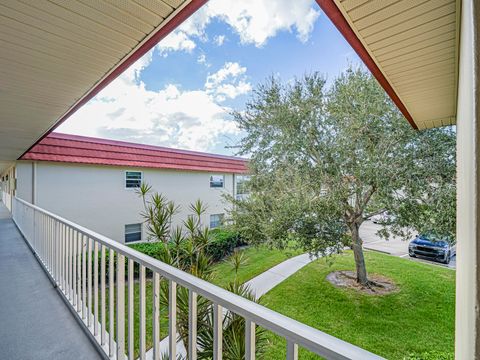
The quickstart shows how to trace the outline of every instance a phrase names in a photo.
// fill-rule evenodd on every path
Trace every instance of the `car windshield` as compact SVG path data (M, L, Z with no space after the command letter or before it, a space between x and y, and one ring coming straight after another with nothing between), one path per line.
M437 234L433 233L427 233L419 235L419 239L431 242L435 244L436 246L440 246L444 247L448 245L450 242L448 236L441 236Z

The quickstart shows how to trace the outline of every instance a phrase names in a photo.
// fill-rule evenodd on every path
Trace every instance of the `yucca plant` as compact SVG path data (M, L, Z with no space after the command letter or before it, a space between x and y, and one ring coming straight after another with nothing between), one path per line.
M209 228L202 223L202 217L206 210L205 205L199 200L190 205L191 214L182 222L182 226L172 227L173 217L178 213L179 207L162 195L158 193L151 194L151 186L143 183L138 192L144 204L144 210L142 214L145 220L149 239L162 243L158 257L161 261L173 266L207 281L211 281L214 275L212 258L206 253L205 249L213 239ZM228 360L240 360L245 358L245 319L231 312L227 312L223 320L223 357ZM198 327L197 350L199 359L211 359L213 346L213 309L210 301L203 297L197 296L197 319ZM187 288L177 287L177 333L187 349L188 337L189 292ZM236 251L229 260L235 272L235 279L226 289L255 302L256 300L248 287L237 282L237 274L240 267L246 263L242 253ZM261 358L267 341L263 330L257 327L256 338L257 357ZM161 281L160 301L163 306L168 306L169 296L168 281ZM176 359L183 359L180 355Z

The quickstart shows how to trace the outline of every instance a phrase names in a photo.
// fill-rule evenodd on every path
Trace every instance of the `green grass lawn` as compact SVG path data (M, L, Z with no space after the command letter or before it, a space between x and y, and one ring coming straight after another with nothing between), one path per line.
M262 247L251 247L243 250L245 260L245 264L239 269L238 280L243 283L249 280L292 256L299 254L300 250L288 250L284 251ZM222 261L214 265L215 276L212 282L219 286L225 287L229 282L233 281L235 274L231 265L226 261ZM152 331L152 283L150 279L146 279L146 344L147 350L153 346ZM135 324L134 328L135 356L139 356L139 312L138 308L139 300L139 284L136 282L134 286L134 297L135 307L134 318ZM168 335L168 308L161 306L160 313L160 334L162 339ZM125 313L127 317L127 308L128 290L126 284L125 289L125 300L126 304ZM108 308L109 294L107 288L107 330L109 321ZM128 317L125 320L126 329L128 329ZM116 292L114 297L116 300Z
M286 260L290 257L300 254L301 250L293 250L289 249L284 251L276 249L270 249L266 247L252 247L242 250L245 259L245 263L239 270L237 279L241 284L253 278L274 266ZM226 258L226 260L218 263L214 265L215 271L215 277L213 281L218 286L224 287L234 280L235 274L233 269Z
M453 358L454 348L455 282L455 271L437 266L433 266L373 252L365 252L367 270L371 273L381 274L393 279L400 289L397 293L381 296L362 295L351 290L338 289L324 279L331 272L337 270L354 270L354 262L352 253L348 252L336 257L331 266L323 259L311 263L273 289L262 298L262 303L268 307L297 320L389 359L403 359L409 355L440 352L447 356L435 355L427 359L436 359ZM270 359L285 358L285 341L270 333L271 346L268 352ZM301 349L299 359L318 359L319 357Z

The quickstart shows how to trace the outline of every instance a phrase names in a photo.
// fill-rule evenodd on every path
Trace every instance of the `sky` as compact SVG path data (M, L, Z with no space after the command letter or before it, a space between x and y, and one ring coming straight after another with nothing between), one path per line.
M232 110L241 111L252 96L252 91L269 77L274 76L285 82L315 71L322 72L330 82L351 64L359 64L360 60L338 31L313 0L211 0L194 14L66 121L55 131L65 133L229 155L235 155L235 146L243 135L231 117Z

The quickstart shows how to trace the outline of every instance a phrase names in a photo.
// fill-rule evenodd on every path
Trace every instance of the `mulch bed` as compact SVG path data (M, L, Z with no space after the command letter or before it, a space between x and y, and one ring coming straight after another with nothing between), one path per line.
M356 273L352 271L336 271L327 275L326 280L336 287L351 289L367 295L384 295L397 292L398 288L392 280L384 276L373 274L369 274L368 277L371 283L367 286L360 285L356 280Z

